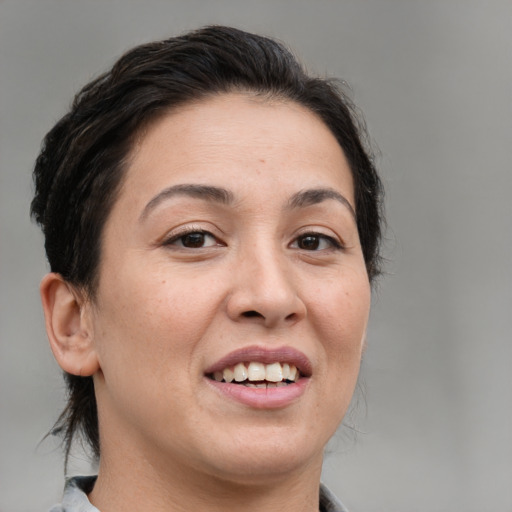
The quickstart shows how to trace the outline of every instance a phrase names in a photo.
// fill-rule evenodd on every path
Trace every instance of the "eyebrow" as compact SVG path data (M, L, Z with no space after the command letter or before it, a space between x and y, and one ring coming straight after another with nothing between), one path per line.
M139 220L143 221L149 214L153 210L164 201L177 196L186 196L227 205L233 202L233 194L229 191L221 187L193 184L179 184L167 188L161 191L148 202L141 213Z
M288 203L288 208L292 209L301 208L318 204L326 200L333 200L337 201L346 207L350 212L354 219L356 219L356 213L350 202L341 194L334 189L326 188L316 188L314 189L309 189L298 192L291 197Z
M234 203L234 197L231 191L221 187L195 184L179 184L167 188L163 190L156 195L147 203L142 212L139 220L143 221L161 202L177 196L186 196L227 205ZM288 201L287 208L291 209L308 207L322 202L328 200L336 200L348 209L355 220L356 214L350 202L340 193L330 188L317 188L300 191L293 195Z

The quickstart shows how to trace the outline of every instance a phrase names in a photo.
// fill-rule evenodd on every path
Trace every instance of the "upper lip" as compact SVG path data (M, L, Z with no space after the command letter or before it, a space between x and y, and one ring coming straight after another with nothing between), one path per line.
M275 362L292 364L296 366L302 376L307 377L311 376L312 372L312 364L308 357L300 351L292 347L286 346L272 348L255 345L248 347L238 349L226 355L206 369L205 374L211 374L217 371L221 371L228 367L231 367L242 362L258 362L266 364L276 363Z

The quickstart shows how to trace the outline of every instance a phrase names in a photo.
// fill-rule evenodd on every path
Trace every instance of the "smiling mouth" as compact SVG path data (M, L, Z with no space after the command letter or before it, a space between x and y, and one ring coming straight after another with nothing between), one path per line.
M301 375L296 366L292 364L275 362L270 364L266 364L259 362L240 362L233 366L229 366L220 371L216 371L207 375L211 379L215 381L242 385L247 387L260 388L282 387L287 386L296 382L300 379Z

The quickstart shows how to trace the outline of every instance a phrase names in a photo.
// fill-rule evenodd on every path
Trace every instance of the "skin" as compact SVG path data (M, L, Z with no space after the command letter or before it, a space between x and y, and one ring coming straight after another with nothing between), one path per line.
M94 376L99 414L102 453L98 481L89 499L103 512L146 510L270 510L318 510L318 489L324 448L345 414L357 380L370 306L370 287L352 210L355 206L351 173L341 148L327 127L313 113L292 102L266 100L242 93L218 96L174 110L150 126L134 148L121 191L104 228L98 290L93 301L87 300L55 274L48 274L41 287L50 341L59 364L70 373ZM266 349L293 347L308 357L312 370L301 395L280 408L252 407L219 393L204 374L207 369L232 351L251 346ZM170 187L187 184L218 187L229 191L230 203L197 193L162 193ZM291 198L308 189L333 190L348 201L325 196L313 204L290 205Z

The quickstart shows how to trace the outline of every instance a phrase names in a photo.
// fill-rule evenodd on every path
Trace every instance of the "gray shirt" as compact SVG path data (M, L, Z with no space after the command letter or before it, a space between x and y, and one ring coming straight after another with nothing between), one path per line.
M49 512L100 512L97 508L92 505L88 499L87 494L91 492L96 479L95 475L85 477L74 477L67 480L64 492L62 503L53 507ZM319 506L320 512L349 512L322 483L320 489Z

